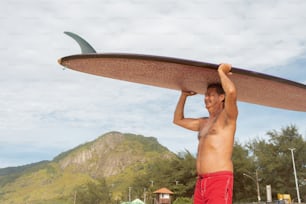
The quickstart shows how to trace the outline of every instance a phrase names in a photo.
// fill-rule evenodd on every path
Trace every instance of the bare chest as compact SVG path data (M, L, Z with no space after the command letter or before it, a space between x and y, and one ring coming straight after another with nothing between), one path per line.
M198 139L205 138L211 135L216 135L218 132L219 127L220 129L220 123L219 118L221 117L217 116L216 117L210 118L207 119L201 128L199 132Z

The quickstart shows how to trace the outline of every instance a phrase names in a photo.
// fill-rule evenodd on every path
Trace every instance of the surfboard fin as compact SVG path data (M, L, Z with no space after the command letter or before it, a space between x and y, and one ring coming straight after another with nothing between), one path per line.
M81 37L74 33L70 32L63 32L67 35L74 39L79 45L81 49L82 54L86 54L97 53L93 47L85 40Z

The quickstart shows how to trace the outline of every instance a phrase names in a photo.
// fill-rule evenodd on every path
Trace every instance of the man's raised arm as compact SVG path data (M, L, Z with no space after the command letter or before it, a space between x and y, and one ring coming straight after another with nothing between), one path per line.
M193 92L188 92L182 91L182 92L175 110L174 114L173 123L180 126L190 130L197 131L199 131L200 127L200 121L199 119L185 118L184 115L184 110L186 99L189 95L190 96L197 94Z
M229 64L221 64L218 69L219 76L221 81L221 84L225 93L225 101L224 108L226 112L229 119L236 119L238 115L237 98L237 92L236 88L234 84L228 76L232 74L231 71L231 65Z

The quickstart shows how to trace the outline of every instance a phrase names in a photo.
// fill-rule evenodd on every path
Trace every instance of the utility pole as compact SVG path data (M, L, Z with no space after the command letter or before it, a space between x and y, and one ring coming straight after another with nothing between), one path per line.
M74 204L76 204L77 191L75 191L74 198Z
M146 203L146 188L144 188L144 204Z
M129 189L129 202L131 202L131 191L132 187L127 188Z
M295 148L288 148L291 152L293 167L294 172L295 180L297 195L298 203L302 203L301 202L299 191L298 181L296 172L295 163L293 150L294 152Z
M258 178L258 171L257 170L255 171L256 175L256 184L257 188L258 202L260 202L261 201L260 192Z
M256 184L257 192L257 196L258 202L259 204L261 200L260 193L259 183L258 179L259 181L258 176L258 172L256 169L255 174L256 178L255 179L251 176L247 174L243 173L243 175L249 178L255 182Z

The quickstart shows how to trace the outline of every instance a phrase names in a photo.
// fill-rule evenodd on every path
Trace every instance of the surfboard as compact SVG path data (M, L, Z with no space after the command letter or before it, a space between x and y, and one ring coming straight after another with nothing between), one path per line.
M208 84L220 82L217 70L219 65L211 63L169 57L150 55L118 53L98 53L81 37L71 33L66 33L78 42L82 50L82 54L71 55L58 59L59 64L70 69L86 73L114 79L137 83L176 90L192 91L204 95ZM232 67L232 75L229 76L236 86L238 94L238 100L244 102L289 110L306 112L306 85L285 79L240 68Z

